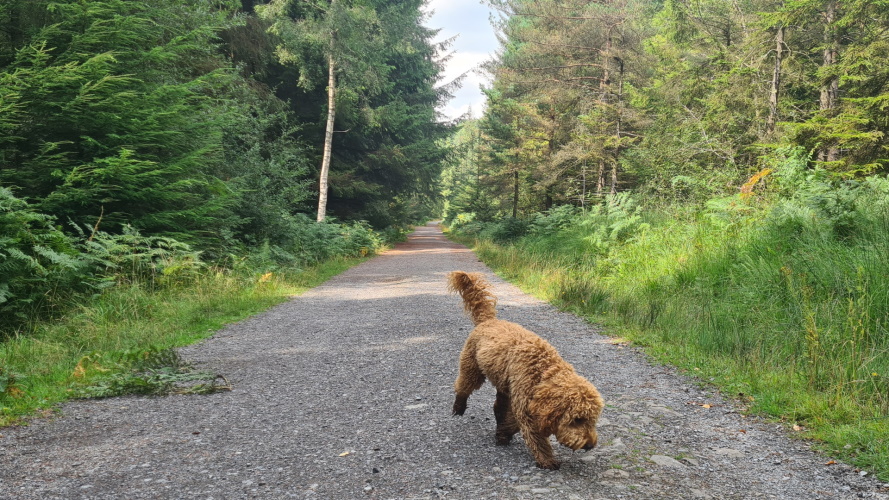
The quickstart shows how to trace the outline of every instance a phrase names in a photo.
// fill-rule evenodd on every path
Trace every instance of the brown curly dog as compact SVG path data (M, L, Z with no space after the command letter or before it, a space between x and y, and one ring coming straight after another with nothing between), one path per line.
M574 450L589 450L597 444L596 423L605 403L596 388L573 369L548 342L515 323L496 319L496 298L487 290L490 286L480 274L455 271L448 275L449 291L460 293L466 310L476 326L467 339L460 355L459 372L455 385L454 415L463 415L470 395L488 379L497 390L494 411L496 422L496 444L508 446L514 434L520 430L526 443L538 466L545 469L558 469L560 464L554 457L549 437L554 434L560 443Z

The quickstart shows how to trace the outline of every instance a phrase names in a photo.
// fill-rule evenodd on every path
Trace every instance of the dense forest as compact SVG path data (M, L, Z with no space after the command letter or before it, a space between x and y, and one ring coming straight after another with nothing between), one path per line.
M483 68L491 78L483 117L463 123L449 141L453 150L442 176L445 221L454 235L474 246L480 256L499 273L560 306L605 324L618 343L632 342L661 359L711 381L746 408L778 419L833 453L889 478L889 248L889 2L866 0L641 0L585 1L491 0L501 49Z
M773 171L775 162L800 154L827 177L843 181L886 173L889 162L886 103L889 96L887 73L889 9L885 2L825 0L772 1L746 0L619 0L606 2L497 0L490 2L499 15L500 52L485 68L492 78L484 118L467 125L455 141L464 152L462 168L452 168L446 179L450 218L463 211L488 219L496 214L525 215L568 203L581 206L604 195L629 190L670 201L705 200L718 195L733 194L758 171L763 178ZM475 190L487 191L492 197L468 195Z
M141 274L172 272L187 262L217 263L231 257L263 252L279 265L300 265L340 253L366 253L382 230L402 227L428 214L445 151L440 141L450 130L434 109L448 96L448 86L437 87L445 46L431 43L436 32L423 26L422 0L320 1L292 0L254 1L4 0L0 5L0 321L5 329L49 312L73 294L92 294L119 280L120 273L138 267Z

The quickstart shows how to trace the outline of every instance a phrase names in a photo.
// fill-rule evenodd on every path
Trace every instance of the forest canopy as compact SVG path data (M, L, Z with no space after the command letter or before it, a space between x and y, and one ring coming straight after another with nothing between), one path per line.
M530 215L565 203L582 207L609 194L630 190L663 202L702 202L712 197L737 194L746 182L798 150L811 159L807 166L839 181L885 174L889 168L886 103L889 96L889 3L866 0L739 0L660 0L558 1L492 0L501 47L485 68L491 78L484 115L452 140L458 153L446 174L447 220L462 212L484 217ZM477 208L480 192L490 207Z
M168 0L5 0L0 6L0 314L22 314L22 308L47 301L48 290L86 289L107 262L92 250L98 244L147 246L134 254L163 243L198 253L208 263L258 250L270 251L279 261L301 263L336 254L335 248L357 248L354 233L402 227L429 215L445 149L440 141L451 129L435 110L450 95L438 86L447 44L431 42L437 31L424 27L423 1L277 0L269 2L226 0L202 1ZM327 228L314 225L323 152L331 150ZM336 43L336 99L328 101L328 47ZM325 148L325 125L334 105L337 111L329 148ZM355 31L346 39L345 21L351 19Z
M97 226L115 232L127 224L147 234L171 235L204 248L218 248L275 237L294 215L313 211L326 105L325 86L326 60L313 46L300 46L298 57L285 48L289 42L283 30L273 28L285 22L297 27L326 2L274 2L269 6L247 1L192 2L169 0L147 2L11 0L0 8L0 183L39 211L55 218L62 225ZM422 26L421 2L361 2L374 17L380 43L349 45L352 59L375 61L373 85L365 72L344 65L334 148L331 211L340 218L369 220L378 227L408 222L410 208L428 192L429 180L437 175L442 149L435 143L447 130L435 114L435 106L447 95L433 88L440 73L439 48L430 42L435 32ZM259 17L255 11L278 6L277 18Z

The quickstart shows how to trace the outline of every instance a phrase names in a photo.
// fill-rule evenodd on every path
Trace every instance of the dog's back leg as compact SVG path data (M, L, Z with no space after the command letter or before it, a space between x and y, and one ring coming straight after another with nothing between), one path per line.
M471 336L467 340L461 353L459 364L459 372L455 384L455 400L453 406L453 415L463 415L466 409L468 399L472 392L480 388L484 383L485 377L481 370L475 357L476 351L475 342Z
M494 414L497 425L496 430L496 443L500 446L507 446L511 441L514 435L519 429L512 412L509 395L498 390L496 396L494 407Z

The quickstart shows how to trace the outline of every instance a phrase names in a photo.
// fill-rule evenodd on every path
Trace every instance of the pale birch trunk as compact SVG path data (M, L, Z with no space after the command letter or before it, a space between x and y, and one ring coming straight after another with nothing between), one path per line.
M326 210L328 190L328 176L331 158L332 144L336 107L336 94L335 61L332 53L329 57L328 98L328 112L326 128L322 163L319 181L319 197L317 219L318 222L323 222L326 216Z

